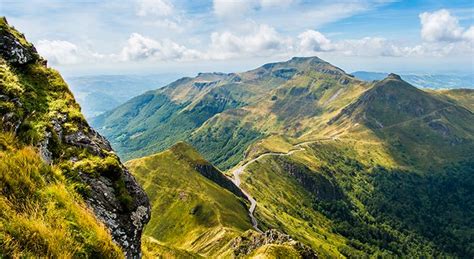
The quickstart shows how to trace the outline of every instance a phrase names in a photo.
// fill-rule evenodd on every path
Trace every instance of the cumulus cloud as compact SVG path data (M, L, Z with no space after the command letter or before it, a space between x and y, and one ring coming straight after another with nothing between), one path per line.
M174 11L174 7L172 3L168 0L137 0L138 7L137 11L137 15L142 16L154 15L155 16L163 17L171 15Z
M423 41L417 44L409 44L380 37L367 37L355 39L332 40L321 32L314 30L305 30L296 36L291 37L281 34L272 26L250 22L239 23L237 28L211 32L208 44L200 41L195 45L200 47L189 47L169 39L153 39L137 33L131 34L121 50L115 54L101 55L81 48L70 42L43 40L38 42L37 47L40 53L55 64L71 64L101 60L122 61L141 61L145 60L158 61L217 60L254 57L286 57L298 55L318 55L323 52L329 52L339 56L382 57L437 57L471 55L474 51L474 25L466 29L460 26L457 18L453 16L446 10L440 10L431 13L427 12L420 14L421 33ZM242 8L241 10L257 5L278 5L291 4L291 1L277 0L255 0L252 5L250 0L240 1L214 0L215 5L219 2L223 5L219 9L222 14ZM178 30L179 26L167 17L160 17L157 25ZM248 7L236 7L244 3Z
M280 51L289 51L292 47L292 40L281 35L272 27L263 24L255 26L249 33L242 35L238 35L228 31L222 32L214 32L211 36L211 44L209 56L212 58L222 59L245 55L260 56L265 56Z
M469 42L470 42L474 44L474 26L470 26L469 29L466 30L463 34L463 38Z
M312 30L308 30L298 35L299 43L299 47L302 52L307 52L316 51L314 52L323 51L328 51L332 49L331 41L325 36L321 33L317 31Z
M159 41L148 38L137 33L133 33L127 41L126 45L122 50L120 54L120 59L123 61L157 60L190 60L199 58L202 54L195 50L189 49L168 39Z
M449 11L445 9L442 9L431 13L429 12L424 12L419 15L422 27L421 32L422 39L429 42L453 42L468 39L472 36L472 27L466 31L460 26L457 18L451 15Z
M81 58L79 53L79 49L76 45L72 43L67 41L55 40L40 40L36 45L38 52L44 57L52 64L75 64L80 62Z

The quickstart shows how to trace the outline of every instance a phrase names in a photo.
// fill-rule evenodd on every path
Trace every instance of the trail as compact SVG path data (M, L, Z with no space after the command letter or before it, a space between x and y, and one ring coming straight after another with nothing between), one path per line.
M271 152L266 153L259 155L259 156L248 161L234 170L232 172L233 178L230 178L234 184L238 187L247 198L250 201L249 214L252 222L253 228L259 232L263 232L258 227L258 222L254 215L254 212L256 208L257 204L256 200L247 192L241 188L241 181L240 176L244 171L247 166L256 161L264 157L269 156L287 156L292 154L296 152L302 151L305 149L301 146L324 140L329 140L335 138L327 138L329 139L324 139L312 140L299 143L293 146L294 148L285 153Z

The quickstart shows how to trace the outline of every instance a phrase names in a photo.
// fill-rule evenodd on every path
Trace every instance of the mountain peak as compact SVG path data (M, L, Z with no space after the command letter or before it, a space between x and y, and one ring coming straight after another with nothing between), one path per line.
M316 56L311 56L309 57L294 57L290 60L288 61L295 62L304 62L308 61L321 62L326 62L324 61L318 57Z
M402 80L400 76L394 73L390 73L387 77L386 79L387 79Z

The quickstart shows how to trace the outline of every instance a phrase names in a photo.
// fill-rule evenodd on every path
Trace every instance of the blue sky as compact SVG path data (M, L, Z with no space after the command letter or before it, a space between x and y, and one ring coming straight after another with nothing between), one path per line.
M48 59L51 65L67 75L161 73L193 74L202 71L214 71L233 72L251 69L264 63L288 59L293 56L318 56L350 72L360 70L395 72L442 73L458 71L474 74L474 1L453 1L331 0L310 1L306 0L211 0L207 1L161 0L98 1L94 0L71 1L49 0L0 0L0 14L6 16L9 23L25 33L26 37L36 45L39 52Z

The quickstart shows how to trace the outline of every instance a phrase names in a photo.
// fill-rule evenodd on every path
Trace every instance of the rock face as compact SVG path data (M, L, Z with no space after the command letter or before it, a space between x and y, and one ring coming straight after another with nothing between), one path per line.
M20 65L28 63L36 60L40 57L37 53L35 48L30 44L26 44L21 42L21 38L18 37L18 35L14 35L10 33L8 33L2 29L0 33L0 53L3 58L8 62L12 64ZM2 18L6 24L6 20L4 17L0 17L1 20Z
M245 255L248 255L257 249L265 245L273 244L278 245L287 245L293 247L299 254L301 258L308 259L313 259L318 258L317 254L309 247L300 242L294 240L288 235L282 233L274 229L270 229L263 233L252 232L247 236L240 236L234 239L231 244L236 257L245 257Z
M108 141L89 126L80 113L80 109L65 83L56 71L45 67L46 63L39 55L31 44L27 42L24 36L8 25L5 18L0 17L0 80L2 84L0 88L0 127L4 131L10 131L22 139L27 139L24 144L36 146L40 155L46 163L55 165L62 169L64 175L73 181L86 187L82 197L92 209L96 216L109 229L113 239L123 250L127 258L137 258L141 256L141 235L143 227L150 220L150 206L147 196L126 168L122 165L112 149Z
M97 177L85 173L79 172L80 179L90 187L91 193L86 198L87 203L92 207L96 215L110 230L114 240L122 247L127 257L132 258L139 257L141 252L141 235L145 224L149 221L151 212L148 198L134 178L124 166L120 164L118 171L111 175L108 174ZM90 127L88 133L80 131L74 135L66 135L64 139L66 143L88 149L89 151L98 156L103 157L107 155L105 152L111 152L112 150L107 140ZM117 195L117 186L118 179L122 180L128 194L132 199L131 203L125 206Z

